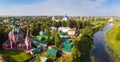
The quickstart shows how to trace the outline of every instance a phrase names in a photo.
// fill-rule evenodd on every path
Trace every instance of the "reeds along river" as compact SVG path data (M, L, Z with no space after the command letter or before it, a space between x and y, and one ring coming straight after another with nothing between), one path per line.
M97 31L99 32L95 33L93 39L94 37L94 47L92 51L91 52L91 57L95 58L94 59L94 62L111 62L110 57L107 52L105 48L105 44L106 40L105 37L105 33L111 29L114 25L115 24L108 24L108 25L104 27L102 31Z

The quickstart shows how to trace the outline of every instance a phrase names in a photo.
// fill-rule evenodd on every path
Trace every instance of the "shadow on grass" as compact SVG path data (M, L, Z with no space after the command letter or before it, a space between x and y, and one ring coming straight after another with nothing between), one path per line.
M0 48L0 53L2 56L4 61L7 62L17 62L19 61L15 60L16 59L11 56L15 56L22 53L22 51L16 50L6 50L2 48ZM23 57L24 57L24 56L23 55ZM18 56L18 58L19 58L19 57Z
M18 61L14 60L15 59L9 56L11 55L16 55L20 53L20 51L14 50L6 50L2 48L0 48L0 53L2 56L4 61L7 62L16 62Z
M17 61L13 59L13 58L8 55L2 55L4 61L7 62L17 62Z
M0 54L7 55L14 55L19 54L23 51L13 50L6 50L2 48L0 48Z

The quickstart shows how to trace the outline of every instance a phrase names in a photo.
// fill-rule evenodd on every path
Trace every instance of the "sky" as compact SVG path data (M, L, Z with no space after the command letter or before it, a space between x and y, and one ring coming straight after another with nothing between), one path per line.
M120 0L0 0L0 15L4 15L19 16L28 16L28 15L30 16L35 15L33 16L48 15L52 16L55 15L63 15L67 14L69 16L120 16Z

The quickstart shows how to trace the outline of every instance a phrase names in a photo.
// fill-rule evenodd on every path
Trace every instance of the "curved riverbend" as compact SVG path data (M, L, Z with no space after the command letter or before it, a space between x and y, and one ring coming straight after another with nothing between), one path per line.
M104 27L102 31L98 31L98 32L94 34L94 47L92 51L91 52L91 57L93 57L95 62L111 62L110 58L109 60L110 57L107 53L105 49L105 44L106 40L105 37L105 33L111 29L114 25L115 24L109 24L105 27Z

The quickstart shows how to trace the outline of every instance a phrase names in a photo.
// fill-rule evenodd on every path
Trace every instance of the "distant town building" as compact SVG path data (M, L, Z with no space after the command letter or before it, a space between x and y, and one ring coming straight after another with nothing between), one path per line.
M4 22L7 23L9 22L9 19L4 19Z
M53 15L52 17L52 21L55 21L55 17Z
M82 16L80 16L80 20L82 20Z
M113 20L113 18L111 18L107 21L112 22Z
M55 16L52 16L52 21L54 21L58 22L59 20L60 19L56 19Z

